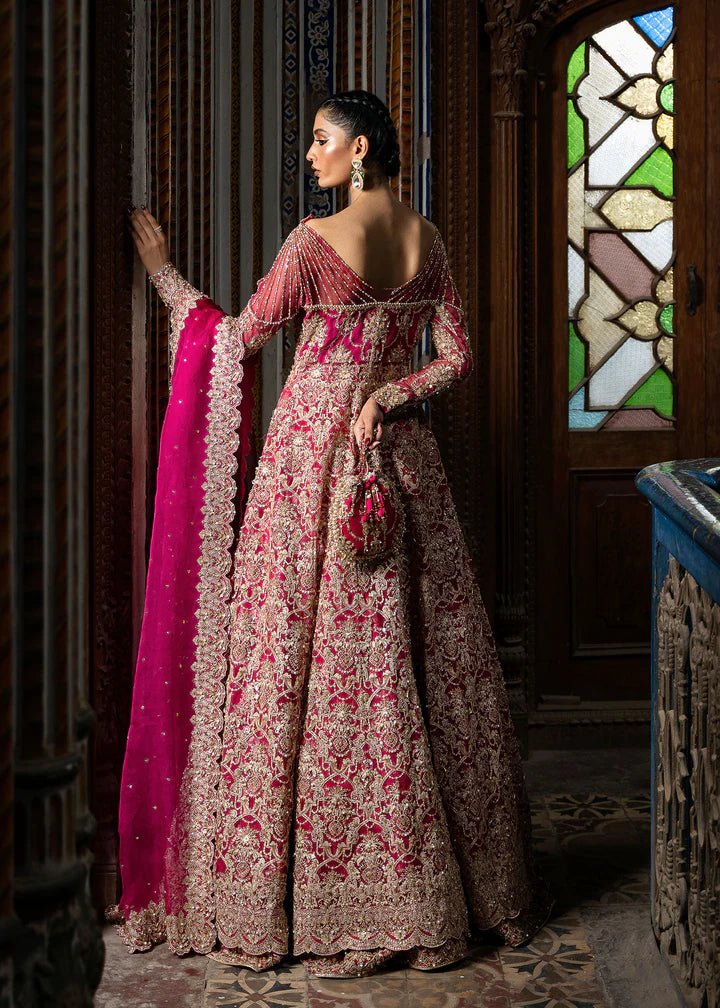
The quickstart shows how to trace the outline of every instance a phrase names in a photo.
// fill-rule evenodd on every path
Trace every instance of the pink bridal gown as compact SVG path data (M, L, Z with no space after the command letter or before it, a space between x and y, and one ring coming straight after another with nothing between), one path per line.
M305 219L294 228L240 316L230 317L167 264L150 278L170 311L171 394L163 426L145 608L119 802L122 899L107 910L131 952L165 940L177 955L193 951L254 969L267 969L292 952L317 976L371 973L390 957L427 970L462 958L484 931L513 946L525 943L547 921L553 900L533 861L529 807L519 750L494 641L434 436L414 406L466 376L472 365L463 314L439 231L419 273L398 288L375 288L352 270ZM370 394L386 412L381 459L398 484L405 516L405 533L388 558L370 568L343 559L328 521L334 488L357 458L351 428ZM246 501L238 490L246 461L253 354L296 314L303 319L293 365L275 409ZM413 374L413 349L428 323L437 357ZM232 521L244 506L236 537Z

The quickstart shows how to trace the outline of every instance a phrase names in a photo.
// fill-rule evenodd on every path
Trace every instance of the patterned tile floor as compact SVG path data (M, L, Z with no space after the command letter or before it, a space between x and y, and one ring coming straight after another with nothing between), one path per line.
M121 995L124 984L113 983L113 964L122 952L110 938L106 973L95 1003L106 1008L122 1004L215 1008L279 1008L284 1005L309 1008L526 1008L678 1008L682 1005L656 948L649 921L649 810L647 753L638 750L538 753L525 765L533 809L535 847L545 875L558 900L552 919L529 946L518 949L495 945L477 948L469 959L438 972L391 969L372 977L349 980L309 980L302 966L291 961L277 970L259 974L197 957L175 961L187 970L190 963L204 973L204 988L200 990L200 976L192 979L186 1000L176 994L154 1000L129 1001ZM124 976L137 982L140 963L162 955L161 947L143 956L125 956Z

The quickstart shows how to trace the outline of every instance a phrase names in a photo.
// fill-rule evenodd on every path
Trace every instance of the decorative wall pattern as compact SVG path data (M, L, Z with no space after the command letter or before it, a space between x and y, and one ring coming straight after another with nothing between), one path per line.
M660 594L657 612L657 656L655 821L653 926L661 948L681 982L704 996L703 1004L718 1005L720 994L720 790L718 763L720 756L720 607L672 555Z
M283 30L281 39L283 78L282 105L283 109L281 199L281 236L283 240L304 216L311 213L320 218L334 211L334 191L319 188L304 156L311 141L316 106L335 90L334 50L336 22L334 5L327 0L283 0ZM268 398L271 404L275 402L290 371L298 332L297 323L290 323L282 332L282 368ZM269 418L266 413L265 427Z

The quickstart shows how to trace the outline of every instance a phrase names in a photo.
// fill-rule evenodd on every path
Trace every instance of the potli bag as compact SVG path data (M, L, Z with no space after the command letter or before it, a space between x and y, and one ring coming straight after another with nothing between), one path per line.
M339 551L346 559L357 562L374 562L384 559L391 551L396 539L402 535L404 520L398 492L389 476L382 471L380 454L378 445L373 448L361 447L355 471L341 478L336 488L333 507L332 524Z

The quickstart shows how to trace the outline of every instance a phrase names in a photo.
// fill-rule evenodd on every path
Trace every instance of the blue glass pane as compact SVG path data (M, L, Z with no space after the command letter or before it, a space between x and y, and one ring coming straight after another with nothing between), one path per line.
M585 409L585 389L581 387L571 399L569 405L569 425L570 429L592 429L597 427L605 418L608 414L607 411L595 410L588 412Z
M659 49L666 43L673 27L673 6L644 14L633 19L636 24Z

